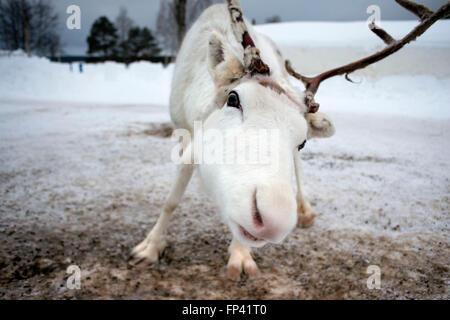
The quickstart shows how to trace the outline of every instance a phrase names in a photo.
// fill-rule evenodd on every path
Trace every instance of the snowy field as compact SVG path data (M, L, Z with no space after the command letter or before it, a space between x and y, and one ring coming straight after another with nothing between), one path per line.
M23 57L20 53L0 56L0 298L95 298L168 299L172 298L213 299L306 299L317 298L366 299L449 298L450 222L450 41L450 20L437 24L422 38L405 51L400 59L395 56L355 75L356 85L337 77L324 83L317 97L322 111L330 114L338 132L331 139L310 141L303 153L306 184L317 218L313 228L296 230L279 246L269 245L255 251L255 259L262 273L259 278L232 283L226 277L227 247L231 238L227 227L221 223L215 207L201 190L198 177L194 177L168 230L169 246L159 264L143 269L129 268L126 263L127 252L141 240L156 221L174 175L170 154L173 142L167 138L169 117L167 105L172 68L142 62L126 68L119 64L85 65L81 75L75 64L71 73L68 65L51 63L44 59ZM361 23L295 23L260 26L260 30L273 38L298 69L313 73L379 49L380 41ZM66 289L66 267L72 264L79 265L82 271L82 290ZM366 285L368 265L378 265L381 270L381 290L369 290ZM412 26L413 22L387 22L382 26L399 37ZM298 30L312 30L316 33L305 37Z

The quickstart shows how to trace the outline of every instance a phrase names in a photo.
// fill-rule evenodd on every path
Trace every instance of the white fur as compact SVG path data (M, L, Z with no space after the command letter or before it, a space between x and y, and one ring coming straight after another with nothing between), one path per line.
M203 183L220 209L222 217L232 232L234 238L230 248L229 275L233 278L243 270L250 274L256 274L256 265L251 257L250 247L258 247L268 242L279 243L290 233L302 216L313 218L311 207L302 192L300 160L297 149L306 139L316 136L325 137L334 134L334 129L330 121L324 114L306 115L302 95L291 84L279 51L270 39L258 33L247 23L249 32L260 51L263 60L271 69L270 77L244 75L242 66L243 56L242 46L236 40L231 28L231 21L226 5L215 5L206 10L187 34L177 58L174 74L170 104L170 114L176 128L188 129L194 135L194 121L204 121L204 130L213 129L224 132L232 127L239 139L251 144L254 138L250 132L259 129L273 129L280 133L280 141L270 149L279 159L277 166L257 165L198 164L198 169ZM179 202L194 169L193 165L181 165L174 186L161 216L150 235L132 252L137 261L154 262L164 246L163 235L171 213ZM225 106L230 90L238 92L243 111ZM252 212L255 198L264 226L257 225ZM244 236L239 225L261 240L254 241ZM297 197L291 178L295 169L297 180ZM276 88L261 84L260 80L277 84Z

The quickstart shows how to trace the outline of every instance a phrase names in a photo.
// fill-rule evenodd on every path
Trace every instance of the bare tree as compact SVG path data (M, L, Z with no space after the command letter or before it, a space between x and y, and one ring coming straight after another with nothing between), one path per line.
M14 7L15 2L11 1L7 2L0 0L0 36L2 48L8 50L12 50L12 47L18 47L18 32L16 32L18 25L18 16L15 9L14 11Z
M128 39L128 35L130 31L133 27L134 23L132 19L128 17L128 13L126 8L124 7L120 7L119 15L117 17L115 21L115 25L117 29L118 35L118 40L120 44Z
M31 8L28 3L22 0L19 1L15 0L0 1L0 23L2 48L9 50L23 49L29 53L29 40Z
M221 3L224 1L220 0L189 0L187 10L188 13L186 18L187 20L187 26L189 27L196 21L203 11L212 5L216 3Z
M166 0L161 0L160 5L159 12L157 17L156 28L157 33L166 55L173 55L177 52L178 48L177 29L173 16L173 12L172 3Z
M59 37L57 33L58 22L58 18L48 0L0 0L0 28L1 48L8 50L12 50L23 49L29 56L32 52L40 55L51 54L60 51L61 46Z
M187 30L196 20L205 9L215 3L223 2L220 0L161 0L160 7L157 19L157 33L160 38L164 48L168 54L175 55L181 45L183 39Z
M60 49L60 39L57 33L58 23L59 23L57 14L53 12L53 9L47 0L39 0L38 2L34 3L32 13L32 29L31 49L39 56L49 54L55 57Z
M172 5L174 18L177 26L177 38L178 46L181 46L182 41L186 32L186 4L187 0L173 0Z

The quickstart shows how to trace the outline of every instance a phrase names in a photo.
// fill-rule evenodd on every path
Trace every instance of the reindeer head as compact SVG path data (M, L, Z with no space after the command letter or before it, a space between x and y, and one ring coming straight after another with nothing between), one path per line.
M212 150L222 152L221 159L231 158L231 162L209 163L204 159L198 162L199 171L203 182L212 195L221 210L222 215L235 237L241 242L249 246L258 247L268 242L280 243L297 224L297 206L293 183L294 156L305 146L308 139L316 137L328 137L334 133L334 128L330 120L322 113L310 114L305 112L306 108L301 99L282 88L270 75L270 68L259 58L259 53L245 28L245 24L238 16L234 16L237 23L242 21L241 29L244 57L238 57L232 47L222 39L221 35L213 32L210 38L208 56L209 70L216 87L216 101L218 108L208 118L203 125L204 132L201 143L205 153ZM241 163L238 159L244 151L246 155ZM241 12L232 7L232 16Z

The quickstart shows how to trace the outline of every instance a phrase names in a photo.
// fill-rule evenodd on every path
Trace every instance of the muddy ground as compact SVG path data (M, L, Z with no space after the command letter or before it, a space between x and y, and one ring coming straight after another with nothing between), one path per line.
M214 205L202 191L196 175L174 215L167 237L169 244L159 264L142 268L130 268L126 262L128 251L140 242L156 221L174 174L174 165L170 162L171 140L165 137L166 128L157 123L167 121L167 110L154 106L119 106L25 102L1 102L0 181L0 299L449 299L449 227L450 189L449 174L449 123L437 120L402 119L373 117L368 124L363 116L333 114L338 132L335 138L310 143L304 153L307 186L318 218L311 229L296 229L282 245L271 245L255 250L255 260L261 271L259 278L233 282L226 278L227 248L232 236L221 221ZM381 289L367 289L367 270L369 265L378 265L381 271ZM69 289L66 284L69 274L65 271L72 264L81 268L81 290Z

